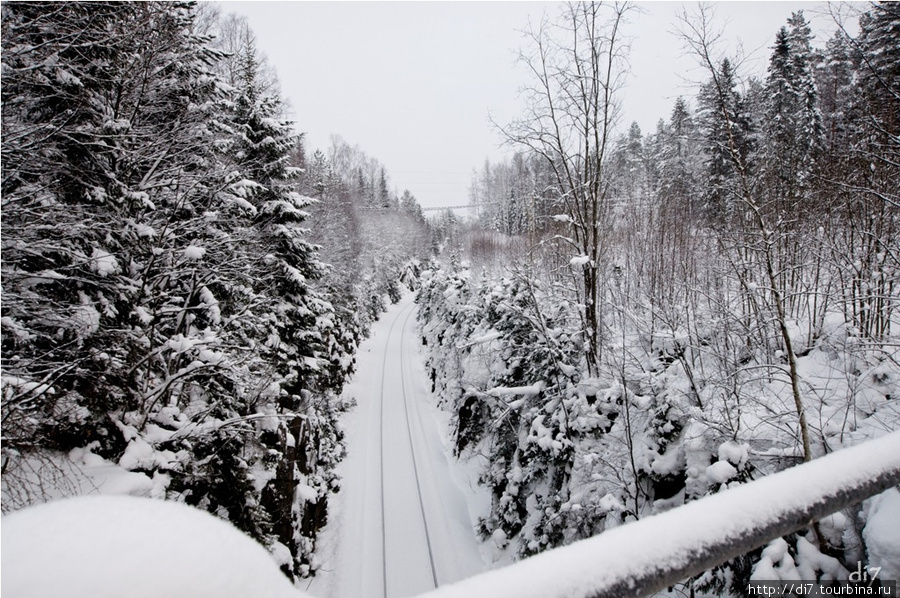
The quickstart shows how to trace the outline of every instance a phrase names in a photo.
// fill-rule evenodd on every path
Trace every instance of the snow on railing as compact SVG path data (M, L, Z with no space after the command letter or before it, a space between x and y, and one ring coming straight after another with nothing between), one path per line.
M495 570L422 594L420 598L467 598L478 596L529 598L613 598L647 596L761 546L772 540L809 526L811 522L850 506L900 483L900 432L894 432L881 438L835 452L812 461L690 503L676 509L615 528L597 536L537 555L501 569Z

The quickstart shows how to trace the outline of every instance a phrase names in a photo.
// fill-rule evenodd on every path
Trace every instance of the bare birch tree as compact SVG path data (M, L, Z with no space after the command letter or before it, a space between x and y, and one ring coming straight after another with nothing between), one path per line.
M549 166L560 204L566 211L560 216L566 220L571 236L558 238L573 248L586 261L581 267L581 296L589 373L595 374L600 355L602 314L599 284L607 251L606 235L610 227L610 184L607 174L607 159L612 140L611 133L617 114L617 95L625 80L627 43L620 28L630 7L627 3L567 3L556 23L544 19L537 29L531 28L526 32L530 46L520 52L520 60L531 73L531 83L523 89L526 103L526 114L501 130L511 144L525 147L543 158Z

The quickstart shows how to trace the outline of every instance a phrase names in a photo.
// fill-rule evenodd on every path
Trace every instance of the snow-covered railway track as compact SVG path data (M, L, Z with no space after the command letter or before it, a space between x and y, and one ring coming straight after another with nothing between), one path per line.
M371 336L359 346L356 374L344 393L356 400L358 406L345 417L348 456L338 469L343 485L330 508L333 514L321 537L323 565L310 587L312 594L329 598L407 598L443 586L484 570L463 488L472 486L468 479L459 486L450 467L440 429L443 424L433 402L415 328L416 305L409 294L373 325Z
M407 354L404 350L406 335L401 334L401 353L400 366L404 412L406 416L407 431L409 443L409 447L413 462L413 469L420 509L424 530L434 588L438 587L439 583L435 564L434 553L423 496L418 460L412 438L412 427L410 423L410 411L407 388L409 369L406 365ZM403 329L405 329L413 312L411 309L404 319Z
M382 365L379 414L381 531L382 535L382 598L398 598L438 587L438 578L431 535L429 530L419 464L417 457L410 414L408 354L405 345L406 329L415 311L415 304L410 302L395 317L388 332Z

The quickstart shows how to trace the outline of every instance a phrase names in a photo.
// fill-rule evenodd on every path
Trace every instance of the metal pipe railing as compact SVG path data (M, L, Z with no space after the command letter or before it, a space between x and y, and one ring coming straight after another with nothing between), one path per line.
M774 539L802 529L813 521L853 505L900 483L900 432L893 433L695 501L670 511L615 528L598 535L423 594L420 598L531 598L615 598L647 596L764 545Z

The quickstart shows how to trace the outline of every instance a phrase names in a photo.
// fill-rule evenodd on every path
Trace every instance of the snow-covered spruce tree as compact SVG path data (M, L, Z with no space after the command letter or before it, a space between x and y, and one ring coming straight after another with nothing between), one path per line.
M651 187L647 159L648 148L645 147L644 137L639 126L636 122L632 122L626 134L617 139L612 155L610 170L616 174L613 194L621 201L634 207L646 201Z
M752 152L751 133L751 123L743 98L738 90L733 65L726 57L717 67L710 79L702 88L698 97L698 117L704 138L703 151L705 162L706 187L703 194L704 210L708 221L721 223L733 218L739 210L740 184L740 173L736 172L735 159L749 167L748 158Z
M860 36L856 42L857 56L857 79L862 92L862 105L858 115L856 141L850 150L855 169L848 179L837 181L838 186L851 194L847 216L854 233L855 247L841 248L854 254L850 268L854 270L850 285L853 295L851 303L853 320L860 328L863 335L879 342L889 336L897 307L895 298L900 282L900 262L897 251L900 234L900 219L897 214L900 202L896 181L900 173L900 53L895 41L900 28L900 11L894 3L880 2L873 5L860 19Z
M851 57L852 50L850 38L839 29L827 42L820 61L816 65L816 85L819 92L819 108L822 116L824 141L823 151L829 167L824 176L828 176L833 167L834 156L847 151L850 145L848 137L854 113L858 110L859 100L855 94L854 69Z
M547 288L520 273L498 280L471 281L467 270L453 268L427 273L419 295L421 328L431 351L429 364L436 391L453 414L455 446L459 456L484 455L488 459L481 481L492 490L492 513L480 523L480 531L501 549L512 543L519 555L528 555L591 535L621 522L633 500L634 480L626 463L627 443L623 442L622 386L585 375L583 332L580 328L578 308L555 288Z
M3 7L3 198L4 391L5 456L40 449L66 450L90 444L105 457L118 459L131 441L149 428L151 415L170 405L189 402L198 387L229 394L235 383L216 334L218 308L208 292L194 239L219 234L203 214L216 207L216 191L224 186L212 160L210 125L219 116L220 87L208 69L218 56L191 32L192 14L187 4L25 3ZM193 320L216 322L202 332Z
M308 239L319 247L320 259L327 265L322 275L314 284L328 295L335 311L336 325L340 333L340 339L349 359L367 329L365 318L360 315L358 293L362 276L360 258L362 243L359 232L359 218L345 188L334 172L330 162L322 151L317 150L308 158L303 154L304 171L300 181L302 192L318 200L307 207L311 222L315 222L315 226L310 227ZM345 365L349 368L353 364L349 360Z
M785 223L776 253L777 269L780 273L780 284L785 290L785 308L789 317L800 322L807 321L811 337L817 335L828 302L816 288L821 269L821 252L817 251L813 268L809 248L821 245L820 227L829 216L828 189L818 183L822 174L825 139L818 91L814 75L814 66L818 58L811 46L811 31L801 11L788 18L788 26L779 31L771 60L767 89L767 106L762 120L761 167L763 192L774 210L778 211ZM820 218L803 217L815 214Z
M221 54L208 48L209 39L194 34L193 7L178 3L23 3L3 7L3 344L4 492L17 482L17 464L43 451L62 451L85 447L127 469L153 476L152 494L190 502L225 517L252 536L280 552L287 572L305 573L315 531L324 518L324 498L333 481L331 468L342 451L329 392L340 387L351 361L332 333L334 319L328 302L306 288L320 268L298 225L304 200L290 190L290 170L278 154L294 145L287 127L268 113L252 120L253 106L246 102L243 122L213 69ZM268 147L267 136L253 138L254 123L291 138L267 154L253 146ZM42 499L24 490L16 504L4 502L4 508ZM235 138L246 143L240 164L228 152L236 147Z
M384 310L387 304L399 300L405 286L414 285L408 273L417 269L419 260L426 260L431 251L428 245L428 228L424 218L403 208L390 186L388 173L381 163L370 157L359 146L352 146L338 136L333 136L328 153L307 160L310 170L303 181L305 192L322 199L322 204L310 208L314 215L330 221L314 228L313 235L327 257L336 265L335 276L339 273L347 292L335 300L352 308L362 334L367 334L370 325ZM327 163L327 181L313 171ZM326 274L326 284L331 284Z
M253 280L250 287L261 300L253 310L264 334L253 340L268 368L269 382L254 409L266 416L257 427L258 440L267 448L266 464L271 478L254 481L262 485L260 503L270 516L274 537L290 551L291 560L282 564L288 574L307 575L317 530L324 524L326 499L334 479L330 467L339 451L340 435L335 426L336 410L333 401L352 365L346 343L342 342L331 303L311 283L325 271L314 246L307 241L302 224L308 215L303 209L315 200L298 194L299 169L290 165L291 156L299 141L290 122L280 119L280 97L262 91L259 80L259 61L252 37L248 37L240 50L238 72L229 127L232 138L225 147L226 157L233 164L235 185L240 188L249 207L254 233L252 254Z
M668 327L674 335L677 329L670 326L684 319L685 312L674 307L688 298L692 275L696 277L696 270L690 258L696 245L704 242L704 237L697 234L702 224L701 204L698 196L700 175L702 170L699 134L694 116L683 98L677 98L669 119L657 133L653 158L658 175L652 190L650 203L657 220L646 225L652 229L646 244L651 247L650 263L654 265L654 275L649 293L657 306L653 316L654 332L658 326Z
M813 56L810 42L811 31L802 14L798 11L789 20L790 29L783 27L778 32L769 65L765 89L766 97L765 115L761 124L763 135L760 166L766 178L767 192L780 210L796 216L797 211L814 207L808 202L816 162L823 144L823 129L818 104L818 94L813 74Z
M676 215L678 220L686 220L696 224L697 207L693 195L700 167L697 158L697 127L694 116L683 98L679 97L676 101L667 124L662 133L661 148L656 158L659 163L660 175L657 194L669 213Z
M229 251L227 241L215 249L202 241L220 234L204 215L216 207L215 191L223 184L214 169L210 144L220 91L208 68L216 57L191 32L191 10L184 4L85 4L21 5L4 10L5 41L14 51L4 54L4 92L11 95L4 103L4 133L17 132L4 143L4 221L4 266L11 270L4 278L4 323L19 333L3 337L15 358L5 364L4 419L13 441L3 448L15 450L66 449L87 445L126 468L159 473L155 493L164 493L170 475L182 474L187 452L155 451L152 445L166 443L174 427L187 425L189 416L206 419L210 412L186 407L230 398L238 383L231 363L221 351L221 309L209 291L210 274L201 258ZM39 171L33 153L47 156ZM169 431L159 428L160 419L172 421ZM222 405L222 420L235 414ZM28 382L37 374L42 383L37 387Z

